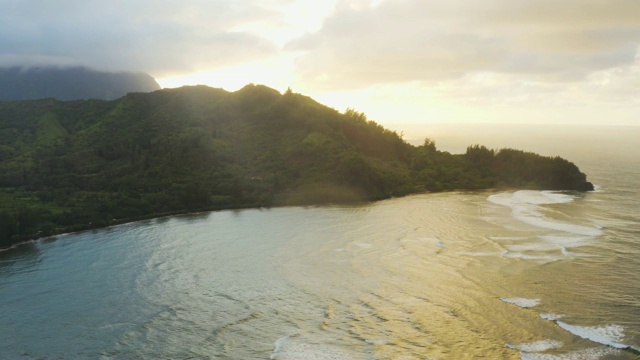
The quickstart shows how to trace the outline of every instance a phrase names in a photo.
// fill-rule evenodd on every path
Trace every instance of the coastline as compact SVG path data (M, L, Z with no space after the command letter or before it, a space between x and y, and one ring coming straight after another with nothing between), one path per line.
M105 229L112 227L152 220L166 218L174 216L194 214L218 211L263 208L260 206L239 206L235 207L220 207L218 208L178 211L148 214L141 217L121 219L114 219L114 221L105 225L93 225L89 224L85 227L81 226L73 226L73 229L63 229L59 232L54 232L46 235L36 234L26 236L18 239L7 246L0 246L0 252L5 252L21 246L32 244L49 239L52 239L61 236L70 235Z
M293 207L324 206L335 206L355 204L369 203L387 200L393 198L398 198L422 194L448 193L461 192L471 192L475 193L484 192L499 192L508 191L527 190L526 188L507 187L501 188L471 189L455 189L436 191L431 191L425 190L413 192L398 196L389 196L382 198L355 201L329 202L299 203L289 203L285 202L266 206L255 204L244 204L233 206L221 206L204 208L193 210L180 210L167 212L147 214L143 216L130 218L118 219L113 219L109 224L99 225L88 224L85 226L75 225L70 228L64 228L46 235L38 234L28 235L17 239L6 246L0 246L0 253L7 252L19 247L37 243L43 241L56 238L60 236L70 235L99 230L129 224L184 215L190 215L220 211L253 209ZM586 192L597 191L597 189L585 191L579 190L561 190L529 189L528 190L563 192Z

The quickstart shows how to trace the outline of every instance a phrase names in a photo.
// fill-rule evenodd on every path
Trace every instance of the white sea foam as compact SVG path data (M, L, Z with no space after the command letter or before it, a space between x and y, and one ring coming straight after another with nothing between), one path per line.
M593 236L598 236L602 234L602 230L592 227L556 221L549 220L538 213L527 208L521 209L514 208L513 212L513 216L517 219L527 224L541 228L565 232L578 235Z
M622 343L624 339L624 329L621 325L612 324L604 326L581 326L573 325L557 320L563 317L563 315L543 313L541 313L540 318L556 322L561 328L579 337L601 344L620 349L627 349L629 346Z
M513 193L502 193L489 196L487 200L496 204L510 207L514 218L524 223L540 228L565 232L578 235L589 236L598 236L602 234L602 230L595 227L581 225L557 221L546 218L542 212L545 209L541 205L565 203L571 202L574 198L567 194L548 191L530 191L526 190Z
M372 247L372 244L368 243L363 243L357 242L354 244L358 246L358 247L367 249Z
M597 327L591 327L571 325L560 321L555 322L563 329L577 336L605 345L620 349L628 348L629 346L621 343L624 338L624 328L616 324Z
M619 350L608 347L595 347L562 354L550 354L530 352L532 353L525 352L521 352L521 360L526 360L597 360L607 356L614 356L619 354Z
M523 308L528 308L536 306L540 304L540 299L515 298L499 298L504 302L516 305Z
M527 260L533 260L545 263L557 261L563 259L563 256L549 255L541 255L529 254L518 252L513 252L509 251L501 255L506 258L511 258Z
M474 252L464 251L455 252L459 255L475 257L489 257L498 256L502 256L507 252Z
M587 245L592 242L593 242L594 238L592 237L578 236L580 237L569 236L545 235L542 235L538 237L548 243L556 245L567 248L578 247Z
M548 350L561 348L564 344L562 342L554 340L540 340L535 342L520 344L516 345L506 344L506 346L512 349L519 350L525 352L543 352Z
M271 360L280 358L278 357L279 355L286 343L290 341L291 337L296 336L298 335L296 333L295 335L291 335L280 338L274 343L274 350L271 356L270 357Z
M13 244L12 246L5 248L0 248L0 252L2 252L9 251L22 246L32 244L36 244L47 238L40 238L38 239L29 240Z
M525 243L509 245L504 246L510 251L516 252L525 251L557 251L559 247L554 244L550 244L541 242L536 242L532 243Z
M498 193L500 194L495 194L488 196L487 200L495 204L511 207L514 202L513 199L513 194L511 193Z
M509 193L508 192L490 195L487 199L489 201L496 204L510 207L514 207L518 205L540 205L569 202L573 200L570 196L560 196L554 201L552 196L548 196L549 192L544 192L525 190Z
M492 237L488 237L488 239L496 241L513 240L524 240L528 239L528 237L524 237L508 236L500 237L494 236Z
M543 319L553 321L557 320L563 317L565 315L555 314L545 313L541 313L540 316Z
M523 203L536 205L555 204L572 202L574 199L574 197L564 193L555 192L551 191L543 191L522 190L520 191L514 192L511 198L519 203Z
M433 252L436 254L439 254L445 246L446 245L442 242L438 240L435 244L436 248L437 249Z
M377 345L386 345L388 342L385 340L381 339L377 339L375 340L365 340L365 342L370 344Z
M303 359L316 360L349 360L353 358L353 356L345 351L331 346L325 345L306 343L301 340L298 333L293 335L283 337L277 340L274 345L274 350L269 359L274 360Z

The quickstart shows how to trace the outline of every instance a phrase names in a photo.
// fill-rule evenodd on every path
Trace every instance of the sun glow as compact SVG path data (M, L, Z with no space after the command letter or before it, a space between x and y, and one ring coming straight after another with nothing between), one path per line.
M640 98L633 89L638 80L640 55L636 55L635 62L593 72L579 81L565 81L561 78L547 79L544 72L539 74L513 71L502 71L499 67L488 70L470 63L468 69L453 77L419 77L423 68L416 68L416 77L393 79L376 79L376 73L385 73L364 66L368 61L388 54L381 52L360 62L349 62L349 56L334 69L339 73L345 69L362 70L367 81L354 84L342 84L340 76L324 66L343 55L339 50L349 53L350 49L328 46L329 50L313 52L314 46L321 48L332 41L338 44L343 37L356 36L349 32L349 21L341 16L370 16L378 8L393 2L373 0L352 0L344 3L333 0L322 2L306 0L292 0L287 2L269 1L263 16L253 17L224 31L258 36L273 46L271 54L259 59L216 68L200 67L191 72L176 73L156 79L162 87L170 88L188 85L203 85L235 91L250 83L265 85L282 92L289 88L341 112L350 107L366 113L369 118L387 127L397 128L397 124L442 123L573 123L597 123L605 119L615 119L615 124L637 124L633 109L640 108ZM365 36L356 47L363 51L377 46L377 42L369 42ZM318 66L319 71L307 73L305 68ZM626 106L612 106L622 100ZM318 36L304 37L317 32ZM361 14L354 9L364 9ZM420 52L408 54L418 56ZM333 30L322 31L325 27Z
M229 91L234 91L239 89L250 83L263 84L284 92L293 82L293 59L291 56L281 55L275 57L255 62L246 63L212 70L206 70L192 73L184 74L158 79L158 83L164 88L172 88L187 85L206 85L214 87L223 88Z
M278 23L271 23L267 21L258 21L245 23L228 30L234 32L243 32L259 36L271 42L280 50L278 54L261 60L213 69L199 69L191 73L175 74L156 79L163 88L170 88L188 85L206 85L223 88L229 91L237 90L250 83L263 84L284 91L289 87L295 85L295 75L294 62L298 54L285 50L286 44L306 34L319 30L325 17L330 14L337 0L319 2L304 0L297 0L275 8L275 12L282 14L282 21Z

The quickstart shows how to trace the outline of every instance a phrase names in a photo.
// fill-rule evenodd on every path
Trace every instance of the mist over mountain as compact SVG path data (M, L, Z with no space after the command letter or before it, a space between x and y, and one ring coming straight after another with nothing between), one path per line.
M84 67L38 67L24 68L15 66L0 68L0 101L23 100L50 98L61 100L92 99L113 100L121 97L130 92L150 92L161 88L154 78L145 73L119 72L105 72L94 70Z

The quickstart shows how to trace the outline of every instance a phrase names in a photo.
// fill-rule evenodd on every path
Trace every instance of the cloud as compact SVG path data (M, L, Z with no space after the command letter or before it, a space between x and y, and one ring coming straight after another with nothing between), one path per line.
M289 2L284 0L257 1L189 0L132 1L115 0L98 2L73 0L48 1L41 0L0 0L0 24L0 65L31 65L38 64L83 65L106 70L132 70L149 72L157 76L254 60L274 54L277 49L270 41L252 33L232 30L237 26L252 21L277 21L280 15L270 8Z
M305 53L297 61L297 73L299 78L320 88L357 88L379 83L389 83L419 80L435 84L442 81L465 78L474 73L504 74L535 82L566 83L584 81L593 73L626 66L634 63L640 39L640 3L636 0L509 0L466 1L462 0L434 1L412 0L372 2L360 1L341 1L320 31L307 35L288 44L287 49Z

